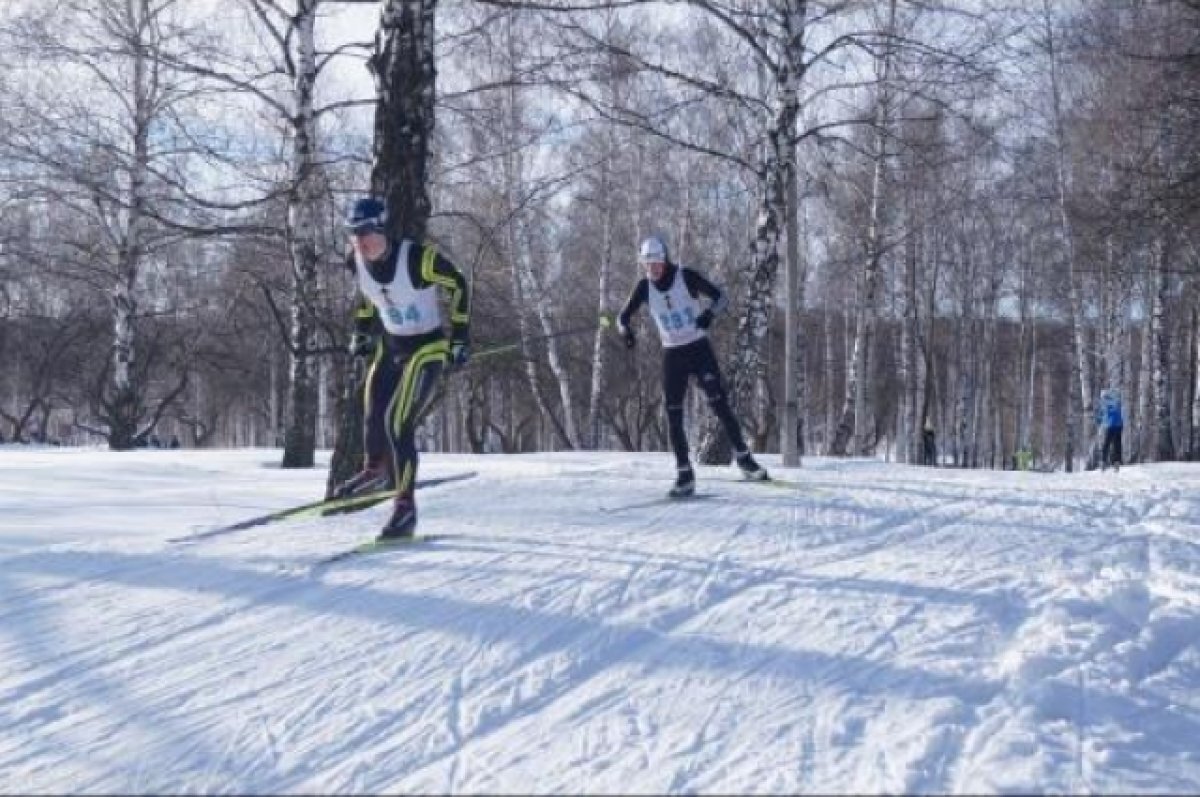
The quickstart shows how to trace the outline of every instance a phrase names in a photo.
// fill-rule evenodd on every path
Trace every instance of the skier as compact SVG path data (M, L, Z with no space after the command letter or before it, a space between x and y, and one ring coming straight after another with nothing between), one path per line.
M417 518L414 490L418 461L414 428L433 403L437 384L447 365L461 368L469 359L469 301L467 281L458 269L432 247L409 239L394 239L385 233L387 209L381 200L369 197L354 201L345 223L352 243L345 265L355 274L362 300L355 312L355 324L350 346L352 354L371 358L364 391L364 469L334 490L336 498L395 488L393 513L379 534L380 539L414 536ZM438 303L437 288L449 293L451 334L448 342Z
M922 435L923 453L923 465L937 467L936 439L935 432L931 419L927 418L924 427Z
M1114 388L1102 390L1100 401L1095 412L1096 425L1103 431L1103 440L1101 456L1101 465L1103 471L1111 464L1117 471L1122 463L1122 449L1123 415L1121 403L1120 391Z
M684 402L691 376L696 376L711 408L720 421L736 455L737 465L747 479L765 481L770 478L750 453L724 391L721 374L707 331L716 316L725 309L727 301L722 292L698 272L671 262L662 238L651 236L641 243L638 259L646 275L637 282L618 318L618 332L628 349L635 346L636 338L630 326L631 317L643 304L648 303L663 346L663 379L669 438L676 458L677 478L669 493L670 497L685 497L694 494L695 476L689 457L688 444L684 428Z

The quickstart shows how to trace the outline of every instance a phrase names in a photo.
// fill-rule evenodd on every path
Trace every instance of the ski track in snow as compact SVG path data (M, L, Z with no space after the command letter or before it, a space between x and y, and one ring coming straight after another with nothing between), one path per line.
M151 452L128 455L0 448L0 475L15 487L0 503L0 707L0 792L545 793L1140 791L1189 793L1200 789L1200 649L1200 469L1183 465L1131 467L1118 474L1025 474L922 469L861 460L809 460L801 471L780 471L797 489L740 482L727 469L699 468L700 501L661 502L671 474L666 455L576 454L478 457L427 454L421 475L477 470L480 476L420 493L422 530L438 540L316 567L320 559L374 535L387 507L335 518L284 522L178 546L167 539L309 498L325 475L262 468L273 452ZM123 504L123 485L137 480L140 489ZM54 490L41 483L48 467L55 468Z

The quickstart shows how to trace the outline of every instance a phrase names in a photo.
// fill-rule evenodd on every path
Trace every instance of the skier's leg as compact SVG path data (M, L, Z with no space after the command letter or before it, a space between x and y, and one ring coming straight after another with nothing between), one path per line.
M344 497L389 489L393 486L394 474L391 468L392 460L386 420L387 408L399 377L400 372L386 346L380 345L377 349L368 369L363 388L363 426L364 464L360 471L337 487L334 492L334 497Z
M768 479L768 474L756 461L749 450L739 424L730 406L716 358L711 346L706 339L695 351L696 369L700 384L706 395L709 405L721 424L735 454L738 467L749 478L763 480Z
M386 418L388 407L400 376L400 370L386 346L378 346L364 383L364 451L367 464L387 462L391 447L388 439Z
M415 442L415 432L417 423L427 410L429 401L433 397L449 351L448 343L444 339L424 345L411 355L404 364L401 377L388 408L388 436L392 447L396 480L396 495L393 514L380 536L412 536L416 525L416 507L413 494L418 464L418 454Z
M686 357L675 348L669 348L664 351L663 360L663 379L664 405L667 416L668 436L676 460L677 478L669 494L674 497L682 497L694 493L694 472L690 463L690 453L684 425L684 406L690 374Z

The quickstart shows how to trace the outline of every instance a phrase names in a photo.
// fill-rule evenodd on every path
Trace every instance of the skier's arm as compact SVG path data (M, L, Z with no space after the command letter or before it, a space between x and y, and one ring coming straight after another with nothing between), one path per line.
M354 334L367 336L372 335L377 331L376 322L379 317L377 309L372 302L360 293L353 312L354 328Z
M351 353L357 356L367 356L374 350L379 327L379 317L377 309L367 297L359 293L352 313L353 325L349 349ZM344 261L345 266L353 275L357 269L353 249L348 249Z
M643 304L648 301L648 282L647 278L641 278L634 287L624 306L618 315L618 332L624 337L629 334L629 325L633 314L638 311Z
M686 287L691 295L697 297L703 296L709 299L711 303L709 308L714 316L722 313L726 310L728 303L727 297L718 287L698 272L686 267L681 267Z
M421 247L413 246L409 248L409 271L413 284L418 287L437 286L447 291L450 296L449 306L453 340L466 342L469 338L469 287L465 276L451 261L441 255L433 246L426 245Z

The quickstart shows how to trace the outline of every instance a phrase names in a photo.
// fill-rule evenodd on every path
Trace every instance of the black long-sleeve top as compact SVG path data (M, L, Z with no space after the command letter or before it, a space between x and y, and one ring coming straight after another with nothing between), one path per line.
M689 293L694 297L705 296L712 302L711 309L714 315L720 314L726 309L727 300L724 294L719 288L698 272L690 268L668 263L661 278L654 283L656 290L665 291L669 289L677 272L682 272L683 279ZM633 314L649 300L650 279L644 276L635 285L623 308L618 315L618 330L627 330Z

